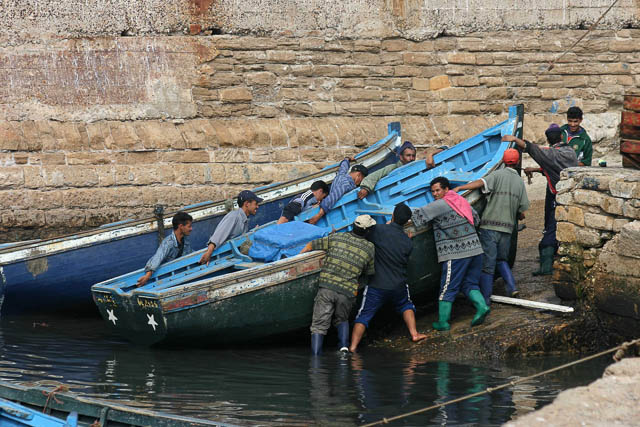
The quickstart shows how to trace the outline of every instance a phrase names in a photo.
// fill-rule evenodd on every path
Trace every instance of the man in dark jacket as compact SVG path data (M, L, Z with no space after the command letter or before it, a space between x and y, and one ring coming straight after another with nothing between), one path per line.
M392 302L397 312L401 313L411 336L412 341L417 342L427 337L416 330L415 307L410 298L407 280L407 268L409 257L412 251L412 241L404 232L403 227L411 217L411 209L402 203L395 206L390 224L379 224L374 226L366 238L375 245L375 275L365 288L362 302L355 321L352 333L350 351L354 353L370 321L380 307L388 301Z
M540 260L540 269L532 274L537 275L547 275L552 273L554 256L558 246L556 235L557 222L555 218L556 196L556 186L560 178L560 173L564 168L578 166L577 156L573 148L562 140L562 131L558 125L552 123L545 132L550 147L542 147L530 142L517 138L512 135L505 135L502 141L514 142L534 159L541 168L526 168L525 172L529 177L535 172L539 172L545 175L547 179L547 191L545 199L545 226L543 232L543 238L539 244Z

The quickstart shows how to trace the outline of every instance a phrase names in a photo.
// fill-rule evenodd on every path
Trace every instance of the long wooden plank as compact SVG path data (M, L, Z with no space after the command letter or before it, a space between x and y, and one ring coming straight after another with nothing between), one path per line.
M561 312L566 313L570 313L574 311L573 307L569 307L560 305L527 300L516 298L505 297L503 296L491 295L491 301L499 303L515 305L530 308L541 309Z

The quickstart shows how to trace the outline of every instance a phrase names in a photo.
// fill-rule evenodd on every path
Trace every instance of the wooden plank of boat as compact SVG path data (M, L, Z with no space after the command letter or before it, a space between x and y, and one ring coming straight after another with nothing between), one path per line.
M541 302L509 297L494 295L491 296L491 301L506 304L538 309L562 312L563 313L571 313L574 311L573 307Z
M90 285L141 268L155 251L158 243L158 221L153 217L139 220L125 220L75 234L40 241L22 242L0 247L0 279L5 286L6 303L2 307L2 315L30 312L39 313L70 310L95 310L91 300ZM277 183L254 190L264 200L256 216L250 217L250 226L266 224L278 218L284 205L294 196L307 190L313 181L321 179L329 183L335 176L338 165L331 165L316 173L283 183ZM183 209L194 217L194 224L190 239L192 248L204 248L209 237L227 210L225 201L199 203ZM372 170L398 160L393 152L401 143L399 122L389 123L387 136L354 157ZM163 220L165 235L171 232L171 218L174 213L168 213Z
M150 344L175 342L219 345L241 341L261 339L307 327L310 320L323 253L314 252L255 266L248 269L239 268L238 264L226 270L213 273L210 277L193 279L187 275L169 287L157 287L153 277L143 288L130 288L142 272L138 271L93 286L94 299L102 316L114 330L137 343ZM501 166L502 154L509 144L500 140L503 134L521 135L522 106L510 108L509 119L451 149L436 155L437 168L428 169L424 161L416 161L397 169L379 181L374 191L364 200L358 200L356 190L344 195L318 224L324 227L341 231L348 230L357 214L364 211L371 212L379 223L388 221L393 207L401 201L412 207L419 207L433 200L429 190L429 182L437 176L446 176L456 185L478 178ZM412 297L428 294L436 295L439 284L439 270L431 228L410 228L414 248L409 262L408 273ZM481 212L485 199L478 190L465 193L465 197ZM214 251L214 257L230 256L232 248L224 246ZM314 215L314 209L301 213L296 219L303 221ZM200 256L183 257L182 263L196 263ZM250 233L237 238L236 246L253 237ZM484 163L478 163L477 159L483 159ZM168 270L174 268L168 263Z
M9 424L13 425L28 425L50 427L84 425L92 425L97 421L100 426L110 425L129 426L211 426L231 426L228 424L202 419L131 407L112 401L85 397L68 391L56 392L52 395L52 390L41 387L28 387L23 385L0 381L0 426L4 425L2 421L4 406L13 411L14 417L27 422L23 424ZM69 420L70 424L65 424L65 420Z

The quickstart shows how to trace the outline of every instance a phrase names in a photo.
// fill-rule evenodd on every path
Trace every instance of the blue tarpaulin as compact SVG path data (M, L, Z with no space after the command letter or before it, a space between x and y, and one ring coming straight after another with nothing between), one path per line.
M252 259L265 262L269 262L296 255L300 252L307 243L318 238L328 235L331 230L327 228L321 227L298 221L294 221L268 227L257 231L253 235L253 242L248 254Z

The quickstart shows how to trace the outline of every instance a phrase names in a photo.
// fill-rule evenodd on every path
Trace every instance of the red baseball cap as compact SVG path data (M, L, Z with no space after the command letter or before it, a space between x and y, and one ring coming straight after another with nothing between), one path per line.
M520 158L519 153L516 149L510 148L506 150L505 151L503 155L503 162L507 165L514 165L518 163Z

